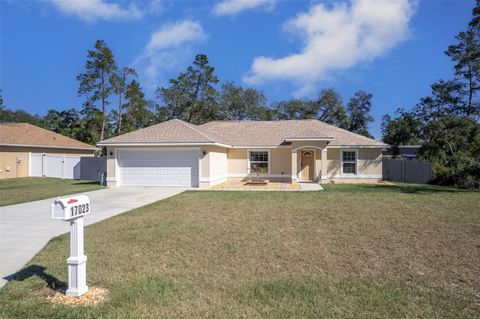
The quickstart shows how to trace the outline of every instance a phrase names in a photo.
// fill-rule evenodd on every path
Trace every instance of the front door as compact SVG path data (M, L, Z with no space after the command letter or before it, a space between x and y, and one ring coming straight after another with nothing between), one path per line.
M301 180L304 181L313 181L314 179L314 151L312 150L303 150L305 151L301 151Z

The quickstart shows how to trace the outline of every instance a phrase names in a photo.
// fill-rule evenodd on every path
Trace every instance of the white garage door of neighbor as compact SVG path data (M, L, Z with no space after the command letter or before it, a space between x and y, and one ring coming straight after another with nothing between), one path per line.
M189 187L198 187L199 181L199 149L192 149L174 150L171 149L167 150L119 150L117 153L117 160L120 171L119 181L121 186L166 186Z

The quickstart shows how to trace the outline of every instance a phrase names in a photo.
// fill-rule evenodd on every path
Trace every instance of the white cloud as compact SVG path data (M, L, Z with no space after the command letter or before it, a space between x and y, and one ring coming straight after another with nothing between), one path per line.
M92 22L98 20L134 20L142 18L146 14L158 12L161 8L161 4L160 0L139 1L135 3L131 3L127 6L123 6L117 2L108 2L104 0L50 0L53 5L64 14L75 16L80 19L88 22Z
M206 36L203 29L199 23L195 21L186 20L179 23L163 25L159 30L153 33L147 46L146 47L147 52L155 51L164 49L169 47L178 46L186 42L196 42L205 40Z
M146 76L149 83L156 83L159 71L171 70L185 65L192 55L192 49L194 44L204 42L208 37L202 27L198 22L190 20L186 20L175 23L171 23L163 25L155 32L151 36L149 41L142 52L133 63L135 67L141 69Z
M230 15L234 15L246 10L253 9L257 7L266 7L267 11L273 8L277 0L222 0L214 6L213 10L214 14L219 16Z
M313 5L308 12L299 14L284 24L284 30L301 38L304 44L300 53L292 54L278 59L262 56L255 58L248 75L244 77L244 81L250 84L257 84L272 80L292 80L297 82L300 86L296 93L297 96L303 96L311 92L316 82L329 76L331 72L350 68L362 62L371 60L385 53L400 42L406 39L409 33L408 24L413 13L413 4L407 0L352 0L351 4L338 3L330 7L321 4Z

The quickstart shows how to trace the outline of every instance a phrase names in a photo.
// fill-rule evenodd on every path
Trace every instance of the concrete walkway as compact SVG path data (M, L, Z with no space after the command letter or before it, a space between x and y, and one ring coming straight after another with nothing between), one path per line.
M8 206L0 207L0 288L7 282L6 277L10 276L19 270L54 237L69 231L69 223L64 221L51 219L51 205L54 199L48 199ZM91 204L91 214L85 217L85 225L89 225L122 213L178 194L186 190L182 188L140 187L114 188L82 193L90 198Z
M303 182L299 182L301 190L306 191L318 191L323 190L323 187L317 183L309 182L310 183Z

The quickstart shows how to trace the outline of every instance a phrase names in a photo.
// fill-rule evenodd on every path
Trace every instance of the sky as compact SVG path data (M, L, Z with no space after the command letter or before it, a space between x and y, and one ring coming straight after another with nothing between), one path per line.
M440 79L447 79L453 77L453 64L444 53L458 32L464 30L471 17L474 0L436 1L383 0L321 1L281 0L252 0L184 1L150 0L124 1L92 0L0 0L0 87L6 108L44 115L50 109L80 108L84 98L77 95L78 83L75 79L76 75L84 71L87 50L92 49L96 39L103 39L113 52L118 66L135 67L146 96L156 101L155 88L168 85L168 80L175 77L189 66L197 53L206 53L221 82L232 81L242 86L257 88L265 94L269 103L294 98L315 98L323 88L333 88L339 92L345 104L356 91L363 90L373 94L372 114L375 120L369 127L375 138L381 138L381 117L386 114L393 114L399 106L409 110L423 97L430 93L430 85Z

